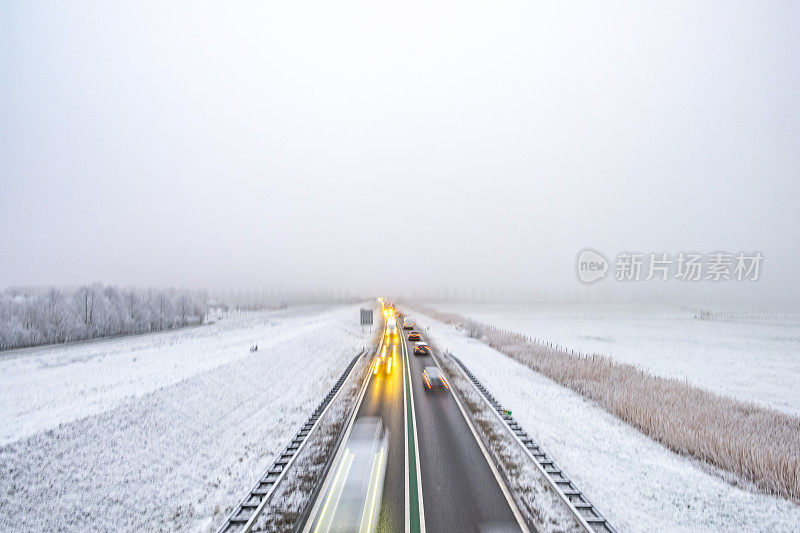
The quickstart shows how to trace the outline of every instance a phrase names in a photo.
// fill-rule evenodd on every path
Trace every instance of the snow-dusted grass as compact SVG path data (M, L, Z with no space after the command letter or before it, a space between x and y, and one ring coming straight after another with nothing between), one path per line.
M746 401L751 401L800 417L800 309L730 309L654 304L581 304L437 303L428 305L440 311L451 311L484 323L587 354L597 353L638 367L660 376L678 378L720 394Z
M264 472L351 359L369 340L358 324L358 306L290 309L262 314L201 328L59 348L49 348L1 361L0 426L4 428L5 443L0 448L0 530L76 531L210 529L242 496ZM257 342L260 350L251 354L248 347Z
M513 411L515 417L579 486L606 517L621 531L795 531L800 519L800 507L786 500L734 486L722 479L721 474L695 460L675 453L649 438L593 402L545 377L523 364L441 322L418 315L416 319L421 327L430 326L431 339L458 356L489 389L502 404Z

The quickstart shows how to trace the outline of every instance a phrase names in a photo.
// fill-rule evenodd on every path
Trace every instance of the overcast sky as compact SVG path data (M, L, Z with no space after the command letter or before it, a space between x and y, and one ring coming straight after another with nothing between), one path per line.
M800 10L798 2L725 2L554 3L548 8L529 2L320 3L292 2L217 3L214 7L193 2L3 2L0 33L0 285L69 284L99 281L124 285L259 288L334 288L381 293L438 287L531 291L546 287L588 291L575 278L575 258L580 249L591 246L612 258L619 252L760 251L765 255L759 293L800 297Z

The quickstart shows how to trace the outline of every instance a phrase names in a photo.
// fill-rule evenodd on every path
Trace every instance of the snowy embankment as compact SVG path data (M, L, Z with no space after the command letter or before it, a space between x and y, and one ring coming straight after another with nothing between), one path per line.
M427 305L440 311L454 312L486 324L511 331L586 354L595 353L636 366L659 376L685 379L690 383L723 395L746 401L752 401L791 415L800 416L800 332L800 309L753 310L749 309L714 309L648 304L585 304L433 303Z
M459 357L505 407L511 409L515 417L579 486L606 517L621 531L710 531L731 530L754 531L793 531L800 522L800 507L786 500L735 487L698 462L672 452L623 422L600 407L480 342L449 326L419 314L417 319L421 327L430 326L430 337L443 349L447 349Z
M206 530L252 486L361 347L370 341L358 323L358 306L294 308L223 321L207 327L56 348L47 348L0 360L0 424L3 444L0 448L0 530L44 530L77 531L106 530ZM258 344L259 352L249 353L250 345Z

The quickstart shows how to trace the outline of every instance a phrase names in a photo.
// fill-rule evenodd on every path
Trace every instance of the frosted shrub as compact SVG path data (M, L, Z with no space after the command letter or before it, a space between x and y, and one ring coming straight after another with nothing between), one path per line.
M480 339L484 337L486 328L481 324L475 321L469 319L464 322L463 326L463 330L468 337Z

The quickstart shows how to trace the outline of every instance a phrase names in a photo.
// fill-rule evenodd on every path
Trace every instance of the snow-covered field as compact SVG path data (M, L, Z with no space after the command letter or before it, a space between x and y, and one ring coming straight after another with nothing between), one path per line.
M741 400L752 401L800 417L800 309L785 310L710 309L711 315L702 316L703 308L640 304L537 304L432 303L427 305L441 311L455 312L478 321L586 353L598 353L638 366L657 375L685 379L695 385Z
M800 520L800 507L786 500L734 487L696 462L671 452L584 398L451 327L421 315L415 315L420 327L430 326L430 335L441 349L447 349L459 357L505 407L511 409L515 417L579 486L607 518L621 531L796 531Z
M92 531L123 530L206 530L219 523L226 507L234 505L260 476L353 357L369 340L359 325L358 306L294 308L221 321L209 326L162 333L0 355L0 530ZM252 343L260 346L257 353L248 352Z

